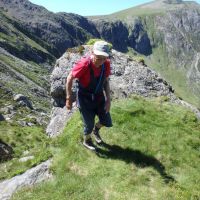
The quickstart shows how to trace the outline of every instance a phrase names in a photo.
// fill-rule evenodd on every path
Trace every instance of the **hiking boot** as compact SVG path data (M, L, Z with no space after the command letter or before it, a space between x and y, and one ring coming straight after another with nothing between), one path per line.
M89 135L89 138L87 135L85 136L84 137L83 145L87 148L93 151L97 150L96 149L95 146L92 141L92 139Z
M95 127L94 131L93 129L94 138L97 144L98 143L99 144L103 142L99 133L99 129Z

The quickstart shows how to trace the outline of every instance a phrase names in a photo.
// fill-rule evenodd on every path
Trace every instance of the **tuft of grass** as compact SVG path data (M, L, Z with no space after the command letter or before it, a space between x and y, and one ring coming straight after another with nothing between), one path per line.
M97 38L92 38L94 39L89 39L86 43L86 45L95 45L93 44L97 41L104 41L104 40ZM113 46L111 43L107 42L110 50L114 47Z
M51 147L51 151L53 155L53 162L52 171L55 178L48 182L42 183L32 188L25 188L14 195L13 199L21 200L24 199L51 199L55 200L60 199L119 199L138 199L142 200L151 199L200 199L200 188L198 183L200 182L199 168L200 134L200 125L193 113L179 106L173 105L165 101L156 100L148 100L138 97L134 97L130 99L117 101L113 104L111 112L114 126L110 129L102 128L101 134L105 142L103 146L98 146L98 152L94 153L84 148L81 143L82 125L78 111L73 117L66 127L62 135L55 139Z
M143 64L144 66L145 62L145 61L143 57L141 56L134 56L134 60L138 62L139 63Z

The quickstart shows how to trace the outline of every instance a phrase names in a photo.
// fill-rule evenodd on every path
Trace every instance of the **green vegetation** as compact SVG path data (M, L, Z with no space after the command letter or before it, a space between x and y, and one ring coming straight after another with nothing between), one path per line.
M141 56L134 56L134 61L135 59L138 63L145 64L144 58Z
M36 117L35 117L31 110L25 107L21 107L14 101L11 93L7 92L0 86L0 92L1 96L0 101L0 110L6 106L4 105L13 105L13 111L17 113L12 117L12 120L8 122L6 121L0 121L0 141L4 142L13 148L14 154L12 155L13 159L5 162L0 162L0 179L4 179L9 178L16 175L24 172L28 169L43 161L47 160L51 155L51 151L50 153L49 147L51 140L46 136L45 132L44 127L38 125L36 121ZM32 128L27 126L24 127L18 124L19 121L23 121L28 122L33 124ZM34 156L34 158L25 162L19 162L19 158L27 156ZM24 152L28 152L25 155Z
M82 55L83 54L85 49L84 46L80 45L81 46L70 48L69 47L66 51L70 53L78 53Z
M45 93L45 88L47 92L48 90L49 92L49 85L47 80L48 76L47 75L48 73L46 68L41 68L41 66L32 63L30 64L19 59L15 58L3 54L1 55L0 56L1 61L0 64L0 73L5 73L5 68L6 70L7 75L8 79L3 77L0 83L4 85L7 89L11 90L13 93L18 94L22 94L26 96L32 101L34 109L35 108L40 108L49 112L50 106L51 108L50 102L50 98L46 95L49 93ZM44 96L40 96L36 95L37 90L38 86L44 88ZM0 101L3 100L2 107L6 102L3 97ZM10 98L13 99L13 97Z
M28 37L27 36L24 32L25 30L21 27L19 23L13 19L9 18L4 12L0 12L0 19L2 24L0 25L3 27L3 31L0 34L0 41L4 41L4 42L8 43L14 47L17 47L19 50L23 48L23 47L25 48L28 46L36 49L48 54L48 52L45 48L41 47L45 45L43 44L39 44L37 40L35 43L35 41Z
M102 39L96 38L92 38L94 39L89 39L86 43L86 45L95 45L93 44L97 41L102 41ZM111 50L113 48L112 44L108 42L109 49Z
M0 122L0 136L1 140L11 146L12 146L13 150L14 150L13 159L10 160L5 162L0 163L0 179L10 178L11 177L20 174L24 172L28 169L36 165L41 162L46 160L51 157L51 153L49 149L50 139L45 135L44 130L42 127L35 126L31 127L22 127L17 124L11 124L7 122ZM34 156L34 158L25 162L20 162L18 158L25 157L27 156ZM28 152L25 155L24 152Z
M151 2L134 7L130 8L117 12L114 13L110 15L95 16L91 16L88 18L95 19L109 20L111 21L116 20L120 20L131 23L134 17L135 18L144 16L159 15L157 14L161 15L167 12L168 11L182 9L187 8L191 8L196 7L196 6L195 2L187 2L183 1L182 3L178 4L171 4L165 3L162 1L156 0Z
M50 199L54 200L59 199L114 199L138 199L142 200L151 199L200 199L200 190L199 186L200 178L199 164L200 130L200 125L193 113L179 106L168 103L165 97L154 100L147 100L137 97L129 99L115 102L112 107L113 127L109 129L102 128L102 137L107 143L99 147L98 153L96 154L84 148L80 143L80 137L82 129L82 124L78 112L73 117L65 129L62 135L55 139L51 149L53 156L53 162L52 171L54 174L54 178L48 182L42 183L32 188L25 188L14 195L13 199L21 200L24 199Z
M36 84L44 88L48 89L49 87L49 86L46 79L45 80L43 76L47 76L49 72L48 73L48 69L47 69L43 67L43 68L37 64L32 62L31 64L30 64L19 59L15 59L9 56L1 54L0 56L0 60L4 62L4 63L8 65L15 70L26 77L32 81Z

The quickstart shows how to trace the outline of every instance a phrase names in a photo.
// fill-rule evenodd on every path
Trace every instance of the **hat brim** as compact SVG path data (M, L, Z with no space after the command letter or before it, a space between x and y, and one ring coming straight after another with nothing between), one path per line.
M109 57L109 54L108 53L96 50L93 51L95 55L99 55L107 57Z

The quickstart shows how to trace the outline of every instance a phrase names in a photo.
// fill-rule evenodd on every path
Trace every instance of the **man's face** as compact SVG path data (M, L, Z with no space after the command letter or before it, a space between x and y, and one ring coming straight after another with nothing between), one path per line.
M94 62L95 66L101 66L105 61L107 57L100 55L95 55L94 53Z

